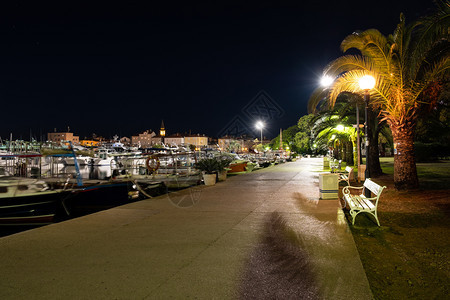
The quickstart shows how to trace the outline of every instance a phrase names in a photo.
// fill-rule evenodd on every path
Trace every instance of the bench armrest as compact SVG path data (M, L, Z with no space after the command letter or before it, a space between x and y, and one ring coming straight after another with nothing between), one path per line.
M370 198L366 198L364 199L369 200L373 202L377 200L378 197L372 197Z
M343 193L346 194L351 194L350 190L352 189L353 190L361 190L365 187L362 186L362 187L349 186L345 186L342 190Z

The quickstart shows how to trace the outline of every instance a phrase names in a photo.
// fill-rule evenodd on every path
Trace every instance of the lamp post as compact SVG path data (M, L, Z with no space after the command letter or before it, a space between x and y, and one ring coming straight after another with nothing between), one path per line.
M358 176L357 181L360 182L359 171L360 170L361 154L360 136L360 132L359 115L359 106L357 101L356 106L356 113L357 139L357 172Z
M375 78L369 75L364 75L359 81L360 89L364 90L365 112L365 125L366 147L366 162L365 179L370 178L370 162L369 147L370 141L369 124L369 115L368 113L369 109L368 105L370 100L370 91L375 85ZM366 197L370 197L370 191L366 188Z
M264 123L262 121L258 121L256 124L256 128L259 129L260 129L261 137L261 146L263 143L263 136L262 132L264 127Z

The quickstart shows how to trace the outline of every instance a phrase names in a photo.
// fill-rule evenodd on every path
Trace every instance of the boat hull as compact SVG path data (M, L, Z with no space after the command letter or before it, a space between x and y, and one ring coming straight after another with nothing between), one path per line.
M63 192L50 192L37 195L23 196L0 198L0 225L43 225L52 223L56 214L61 207L61 197L63 197Z
M133 202L139 199L139 192L135 187L131 181L122 181L118 182L107 182L90 185L72 190L70 195L63 200L63 205L70 217L75 217L92 213L118 206Z
M238 163L230 164L228 172L228 174L232 175L235 174L239 174L245 172L246 172L247 162L241 162L243 163Z

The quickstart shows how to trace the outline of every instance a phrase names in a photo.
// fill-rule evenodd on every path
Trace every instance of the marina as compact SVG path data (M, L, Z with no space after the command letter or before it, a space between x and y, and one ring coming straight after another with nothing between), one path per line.
M97 149L85 149L73 146L69 142L68 147L50 148L34 145L14 143L15 147L10 147L0 155L0 229L7 227L29 227L46 225L67 220L125 204L166 194L175 193L181 190L203 184L203 172L197 166L198 161L206 159L221 161L226 167L225 177L245 173L285 161L278 156L248 154L242 155L214 150L198 151L188 151L184 148L180 149L162 148L152 148L141 151L124 147L101 147ZM9 228L0 234L6 235L12 230Z

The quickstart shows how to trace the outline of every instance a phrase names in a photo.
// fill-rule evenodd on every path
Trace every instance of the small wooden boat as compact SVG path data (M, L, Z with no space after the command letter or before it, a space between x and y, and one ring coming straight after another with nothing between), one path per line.
M230 175L245 173L248 170L246 170L248 162L246 161L241 161L243 162L239 162L231 163L228 168L229 168L228 173Z

